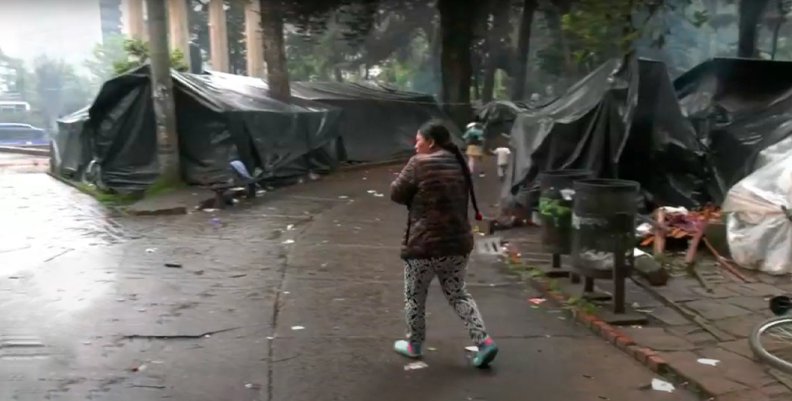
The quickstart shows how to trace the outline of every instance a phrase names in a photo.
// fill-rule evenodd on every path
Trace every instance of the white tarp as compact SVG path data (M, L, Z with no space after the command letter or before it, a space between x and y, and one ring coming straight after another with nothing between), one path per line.
M766 164L738 183L730 190L724 203L723 210L728 213L727 234L730 251L735 261L744 267L776 275L792 273L792 217L785 213L784 208L792 209L792 152L786 149L785 156L775 152L763 152L763 160Z

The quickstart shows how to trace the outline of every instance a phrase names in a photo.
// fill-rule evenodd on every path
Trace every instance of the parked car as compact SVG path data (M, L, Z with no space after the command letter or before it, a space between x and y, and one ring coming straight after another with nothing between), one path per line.
M29 124L15 123L0 123L0 146L48 146L49 140L46 131L40 128L37 128Z

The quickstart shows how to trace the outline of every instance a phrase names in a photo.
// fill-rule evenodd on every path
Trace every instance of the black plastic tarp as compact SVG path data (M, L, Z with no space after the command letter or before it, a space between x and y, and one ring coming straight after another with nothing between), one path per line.
M682 115L664 64L655 61L628 58L610 60L574 85L562 96L545 106L519 114L511 133L514 162L504 188L504 197L518 196L523 207L532 207L537 197L537 176L542 171L558 169L589 169L599 177L632 179L641 183L645 200L653 204L669 204L693 206L706 200L709 194L704 187L706 173L702 149L690 125Z
M488 142L498 141L503 134L509 135L513 126L514 122L519 114L530 110L529 105L523 102L518 102L503 100L495 100L481 106L476 112L476 119L483 124L485 137Z
M756 158L762 150L792 135L792 63L766 60L717 58L703 63L677 78L674 83L682 110L694 124L699 138L709 149L708 153L722 197L732 186L755 170Z
M267 97L266 86L254 79L228 75L205 75L183 74L172 71L182 172L184 180L191 184L208 185L232 180L229 160L241 159L251 172L257 168L273 180L290 178L310 172L328 171L338 163L331 151L339 138L337 123L340 112L326 105L298 100L293 104L283 103ZM135 191L147 188L158 176L156 131L148 66L115 78L105 83L90 110L81 132L89 137L85 142L90 144L89 153L97 166L101 185L119 191ZM58 134L72 136L69 132L78 129L74 121L62 121L66 131ZM64 160L73 156L65 154Z
M293 82L292 87L292 97L314 101L336 107L342 111L339 121L339 128L343 142L344 155L340 156L342 160L357 162L382 161L409 155L413 152L415 134L420 125L433 118L448 119L431 95L396 90L386 86L368 83L306 82ZM459 134L458 128L452 126L455 136Z
M314 102L296 99L287 104L269 97L267 86L259 79L236 75L216 74L179 74L174 77L176 92L177 118L180 132L190 133L191 139L184 143L191 147L186 150L182 144L183 158L210 152L217 158L228 158L225 148L238 152L238 157L245 162L251 172L257 166L274 179L287 178L312 172L326 172L335 167L339 161L327 150L334 147L339 135L338 124L340 110ZM204 176L211 181L215 163L201 162L196 161L196 170L202 167ZM229 171L224 164L222 171ZM199 137L193 132L202 132Z

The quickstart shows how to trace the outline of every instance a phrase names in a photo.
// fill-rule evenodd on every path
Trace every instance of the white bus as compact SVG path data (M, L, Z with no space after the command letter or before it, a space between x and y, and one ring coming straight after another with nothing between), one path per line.
M31 108L30 103L23 101L16 101L0 100L0 113L5 113L14 114L19 113L21 114L30 112Z

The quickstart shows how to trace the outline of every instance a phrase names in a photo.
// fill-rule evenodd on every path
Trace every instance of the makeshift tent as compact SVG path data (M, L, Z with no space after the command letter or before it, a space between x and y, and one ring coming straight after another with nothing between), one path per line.
M489 143L501 143L504 134L509 135L517 115L530 110L530 108L526 103L500 100L487 103L477 110L476 117L484 126L485 137Z
M415 135L420 125L433 118L445 120L456 137L460 134L459 129L451 123L447 116L440 108L433 96L420 93L401 91L381 84L371 83L317 82L291 82L291 94L294 101L316 102L340 110L341 114L338 120L338 128L341 139L337 145L335 157L340 161L353 162L371 162L391 160L413 154ZM267 84L259 78L238 76L208 70L206 74L218 78L226 79L258 87L267 88Z
M275 180L328 170L337 163L329 150L338 139L337 122L340 112L324 105L298 100L290 105L267 97L265 86L211 75L182 74L172 71L178 128L179 146L183 178L190 184L207 185L229 181L233 177L228 163L235 158L243 161L250 172L259 167L268 178ZM119 191L135 191L145 189L158 177L156 130L148 65L105 83L87 115L78 115L60 122L63 137L55 141L62 161L75 160L59 167L75 171L85 170L88 159L96 169L98 184ZM83 145L68 147L63 144L78 143Z
M675 95L664 64L654 61L628 58L623 60L610 60L570 88L565 94L543 107L521 113L515 122L511 134L511 145L513 149L513 164L504 188L505 204L513 203L515 195L522 207L533 207L538 198L536 177L541 171L557 169L589 169L599 177L631 179L641 183L644 197L648 203L693 206L707 200L711 194L704 186L707 175L703 149L697 141L693 128L683 116L675 100Z
M366 83L312 82L294 82L292 86L292 97L315 101L339 108L342 112L339 122L339 128L343 141L344 154L339 156L340 160L353 161L385 161L414 153L415 134L420 125L433 118L448 119L431 95L400 91L381 85ZM458 128L452 126L455 136L459 133Z
M717 58L703 63L677 78L674 83L682 110L695 126L698 136L709 148L709 156L722 194L757 168L757 158L761 151L789 137L792 132L792 63L766 60Z

